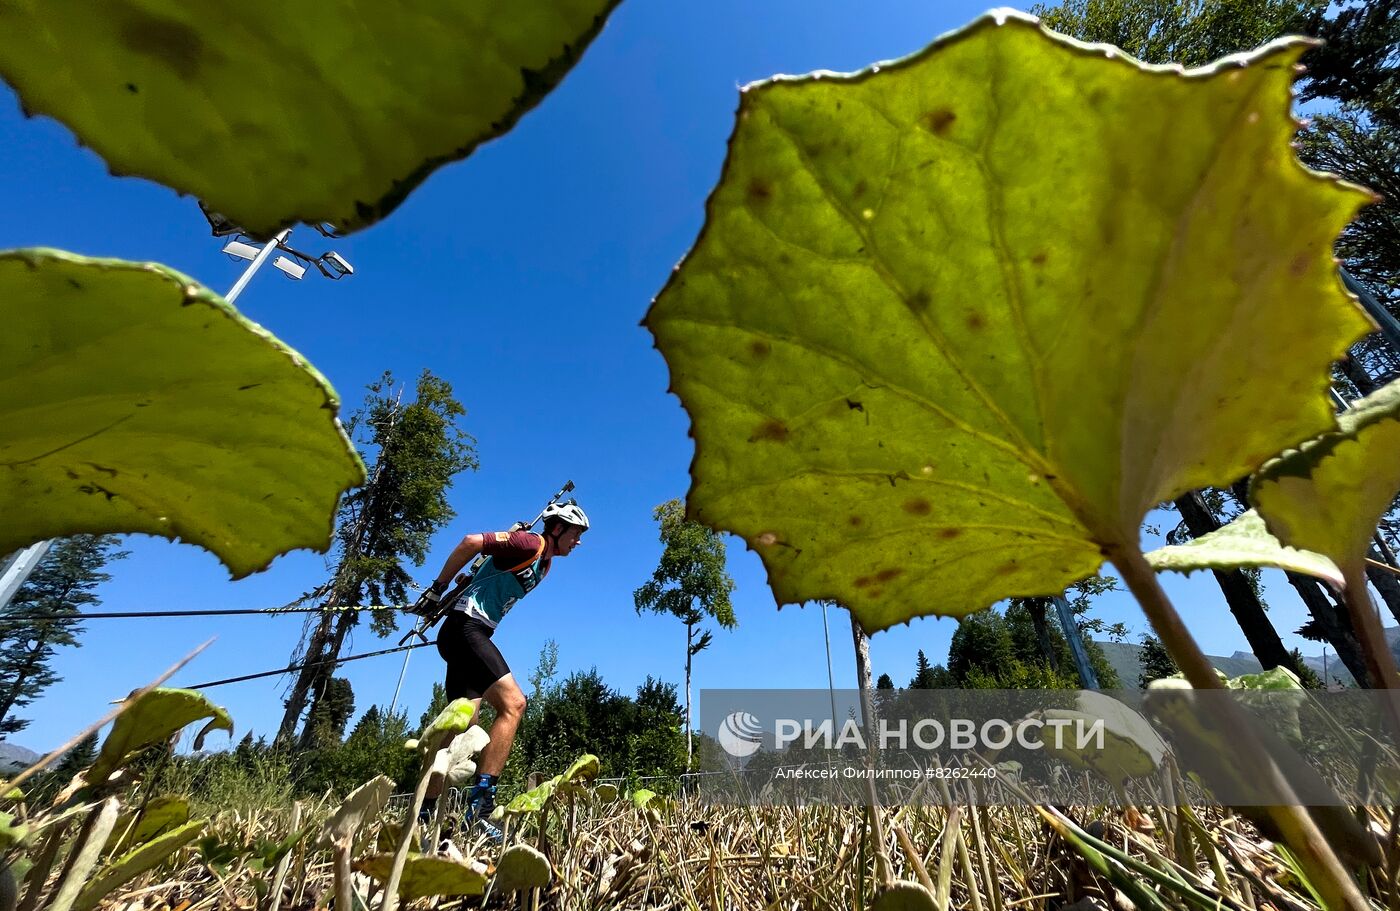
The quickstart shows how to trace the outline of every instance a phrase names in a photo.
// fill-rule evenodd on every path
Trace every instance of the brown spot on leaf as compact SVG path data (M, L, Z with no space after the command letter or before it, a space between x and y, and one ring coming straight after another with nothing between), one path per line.
M912 498L902 503L902 507L908 514L921 516L928 515L931 511L931 505L927 500L920 498Z
M848 524L853 527L858 527L862 526L864 521L862 517L857 515L853 515L848 518Z
M772 198L772 189L768 184L757 178L753 178L748 185L747 192L749 199L755 201L766 201Z
M1290 264L1290 273L1295 279L1304 277L1312 261L1312 257L1307 252L1303 252L1294 257Z
M953 528L944 528L938 532L938 537L945 540L951 540L961 536L962 530L958 528Z
M888 582L896 578L902 574L904 570L901 568L887 568L877 573L876 578L879 582Z
M985 320L981 314L973 312L968 314L966 322L969 329L979 331L986 326Z
M764 440L782 443L787 441L790 432L782 421L775 419L770 419L758 427L750 438L750 442Z
M865 194L868 188L868 184L866 180L862 179L857 182L852 191L854 197L858 198Z
M753 340L749 346L749 350L754 357L760 358L765 357L771 353L771 347L769 343L763 340Z
M926 289L920 289L911 294L907 301L911 309L918 311L923 311L928 309L931 303L931 296Z
M1000 565L996 571L997 575L1002 576L1010 575L1017 571L1018 565L1013 561Z
M855 579L853 585L858 588L865 588L873 584L874 580L868 576L863 576Z
M183 80L189 81L197 76L207 50L205 43L197 30L180 21L151 14L129 5L122 5L126 18L120 29L121 40L130 50L165 63Z
M946 108L928 112L922 118L924 126L938 136L945 136L950 132L957 115L952 111Z
M1036 265L1043 265L1047 262L1048 254L1043 251L1038 253L1032 257L1031 262Z

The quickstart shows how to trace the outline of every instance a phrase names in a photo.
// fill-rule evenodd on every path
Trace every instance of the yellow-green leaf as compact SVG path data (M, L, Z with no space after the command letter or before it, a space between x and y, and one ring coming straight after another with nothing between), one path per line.
M146 692L125 707L114 723L93 765L84 774L89 784L99 785L137 753L149 746L165 742L177 732L197 720L210 719L198 736L201 740L211 730L233 731L232 719L225 709L212 703L203 694L193 690L169 688L156 688Z
M144 176L196 197L249 230L266 236L294 221L330 222L344 229L361 228L387 215L438 167L469 155L480 144L506 132L560 82L595 37L618 0L483 0L473 3L406 2L367 4L336 0L303 9L265 0L212 4L151 0L90 4L73 0L0 0L0 75L15 88L27 113L53 116L105 159L115 174Z
M1340 432L1326 433L1269 463L1251 480L1249 496L1270 529L1283 543L1326 555L1344 571L1360 577L1375 528L1400 487L1400 381L1396 380L1356 403L1353 408L1339 416Z
M1157 570L1173 570L1186 573L1201 569L1229 569L1244 566L1269 566L1315 576L1340 586L1342 582L1341 571L1331 559L1313 552L1284 546L1267 529L1264 520L1256 510L1249 510L1219 529L1181 545L1168 545L1146 554L1147 561Z
M133 849L101 869L83 889L72 906L73 911L87 911L98 906L102 899L124 884L162 863L172 854L193 840L208 825L208 820L202 819L189 822Z
M143 844L154 837L189 822L189 802L184 798L168 796L154 797L143 806L120 816L103 849L103 855L109 855Z
M519 794L503 807L498 807L492 818L499 818L505 815L521 815L542 810L547 803L553 796L563 781L563 776L556 776L527 791Z
M461 697L449 703L427 726L410 748L417 749L430 762L438 750L450 739L466 731L470 726L475 710L470 700Z
M1024 14L998 10L910 57L854 74L777 79L745 88L722 179L708 202L706 227L646 317L692 423L696 447L688 505L692 518L742 536L761 556L780 604L830 598L848 605L868 631L924 614L962 615L1007 597L1054 593L1097 570L1105 556L1137 549L1140 522L1151 507L1184 491L1241 477L1283 448L1334 426L1325 395L1328 364L1370 325L1342 287L1331 253L1333 240L1369 194L1302 169L1291 150L1290 83L1305 42L1287 39L1199 71L1150 66L1047 32Z
M564 782L574 784L595 779L600 772L600 760L598 756L591 754L581 754L566 770L562 776Z
M503 891L513 891L532 888L546 888L552 879L552 868L546 856L538 850L526 844L514 844L504 851L497 866L493 888Z
M30 249L0 252L0 419L0 501L8 518L0 526L0 553L40 540L82 533L147 533L197 544L215 553L237 579L264 568L278 555L297 548L328 549L339 493L364 481L364 467L335 418L338 402L329 383L294 352L191 278L159 265L90 258L54 250Z
M444 857L411 855L406 862L398 888L399 897L409 900L438 895L482 895L488 879L480 866L455 861ZM393 854L379 854L364 859L354 864L354 869L382 882L387 880L394 861Z

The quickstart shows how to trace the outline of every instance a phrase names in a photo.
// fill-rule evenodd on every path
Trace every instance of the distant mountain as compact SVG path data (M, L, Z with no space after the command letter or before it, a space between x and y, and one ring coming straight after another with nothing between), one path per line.
M0 774L8 774L22 771L30 767L42 757L39 753L6 741L0 741Z
M1121 683L1124 688L1135 688L1142 671L1139 645L1123 642L1099 641L1098 645L1102 648L1108 661L1118 674ZM1229 657L1206 655L1211 664L1230 677L1259 672L1263 667L1251 652L1237 651ZM1326 677L1340 679L1344 685L1353 686L1354 678L1332 653L1326 661ZM1304 656L1304 664L1322 677L1324 673L1324 660L1319 656ZM1400 641L1400 626L1385 628L1386 639L1393 646Z

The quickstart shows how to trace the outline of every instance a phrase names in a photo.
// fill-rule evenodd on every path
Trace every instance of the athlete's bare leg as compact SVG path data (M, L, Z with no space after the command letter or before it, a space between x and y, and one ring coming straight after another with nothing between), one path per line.
M514 678L513 674L508 674L495 682L483 696L496 710L496 717L489 730L490 741L481 754L478 761L478 773L500 776L509 754L526 706L526 698Z

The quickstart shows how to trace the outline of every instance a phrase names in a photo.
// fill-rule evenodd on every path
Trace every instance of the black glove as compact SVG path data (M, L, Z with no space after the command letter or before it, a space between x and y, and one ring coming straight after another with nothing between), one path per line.
M410 610L413 613L426 616L435 613L439 606L442 593L446 588L446 584L434 582L419 597Z

